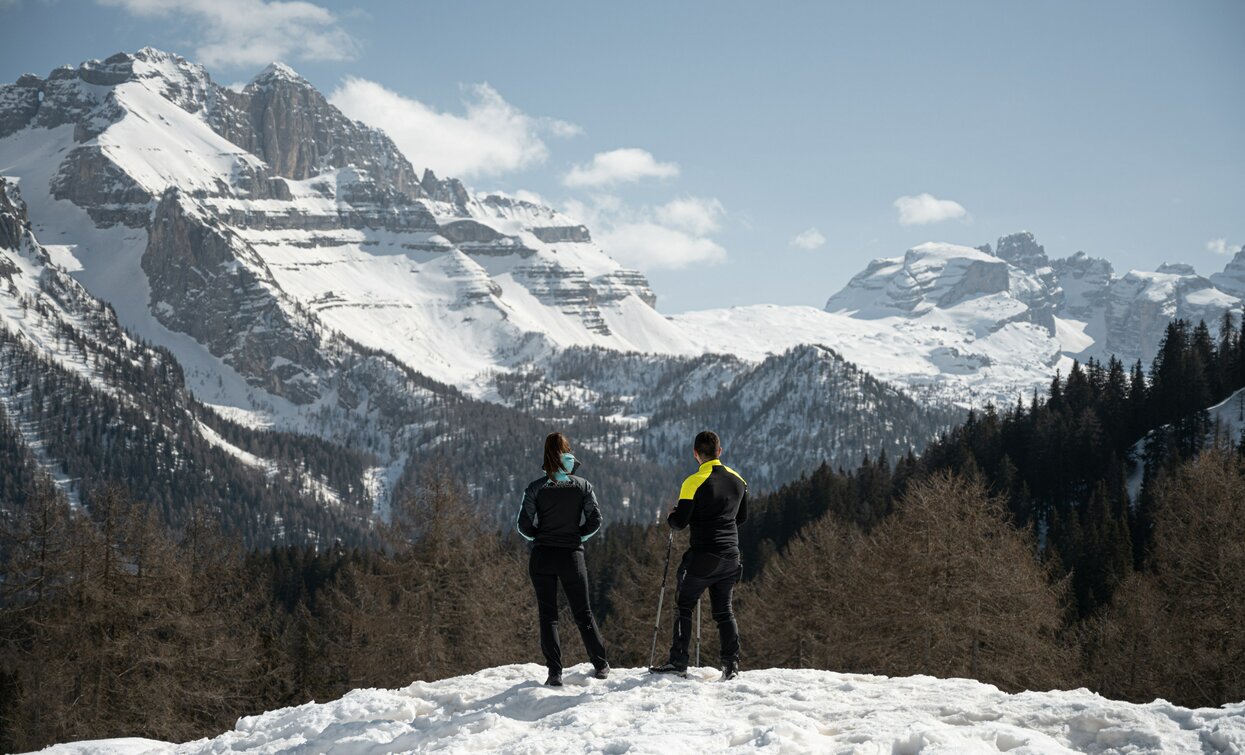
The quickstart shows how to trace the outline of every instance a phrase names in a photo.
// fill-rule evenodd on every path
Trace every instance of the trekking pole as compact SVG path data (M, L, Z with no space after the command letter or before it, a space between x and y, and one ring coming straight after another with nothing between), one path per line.
M669 535L661 585L659 593L659 599L652 643L650 651L650 661L649 666L652 667L655 659L655 651L658 634L660 627L660 622L664 600L664 593L667 585L668 571L673 544L673 530L671 530Z
M699 598L697 602L696 617L695 652L695 666L700 667L701 633L701 601Z

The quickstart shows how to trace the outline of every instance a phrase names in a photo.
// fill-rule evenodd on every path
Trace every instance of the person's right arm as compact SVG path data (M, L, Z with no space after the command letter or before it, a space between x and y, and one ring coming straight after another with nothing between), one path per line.
M694 475L685 480L681 488L678 502L668 515L667 522L673 529L680 530L685 528L689 525L693 507L693 499L700 482Z
M529 485L525 490L519 512L516 521L516 528L520 535L529 541L533 541L537 533L537 517L534 485Z

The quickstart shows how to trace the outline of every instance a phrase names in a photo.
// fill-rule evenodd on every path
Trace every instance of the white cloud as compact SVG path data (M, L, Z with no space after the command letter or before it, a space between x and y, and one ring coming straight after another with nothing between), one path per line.
M790 240L790 245L803 249L812 250L822 247L826 241L825 237L815 226L810 228L798 234Z
M941 200L927 193L923 193L915 196L902 196L895 200L893 204L899 211L899 224L904 225L923 225L948 220L965 218L968 214L964 207L952 200Z
M715 198L684 197L656 207L627 205L614 195L595 195L589 202L570 200L564 204L565 214L589 225L595 238L610 255L625 265L643 270L680 269L694 265L719 263L726 259L727 250L707 235L718 229L725 214L722 204Z
M670 178L679 175L678 164L658 162L649 151L637 148L623 148L595 154L590 164L574 166L562 181L568 187L599 187L625 182L634 182L646 178Z
M1239 245L1229 244L1226 238L1219 238L1207 242L1206 247L1208 251L1218 255L1226 255L1235 254L1237 250L1241 248Z
M663 268L679 269L698 264L723 262L726 257L726 250L711 239L690 234L684 231L650 222L623 223L611 228L600 235L599 241L609 254L625 264L644 270Z
M121 8L136 16L154 18L172 18L185 23L196 34L195 61L208 66L237 67L262 65L276 60L297 61L339 61L352 59L358 54L359 42L339 25L338 17L324 7L300 0L97 0L103 5Z
M464 86L464 115L440 112L417 100L405 97L369 80L347 77L328 99L350 117L384 130L417 168L430 168L439 175L465 178L506 173L541 163L548 158L548 150L541 135L563 137L581 133L577 126L558 120L534 117L524 113L509 103L487 83Z
M662 223L698 235L708 234L720 229L720 220L725 211L720 201L714 198L683 197L676 199L656 208L655 216Z

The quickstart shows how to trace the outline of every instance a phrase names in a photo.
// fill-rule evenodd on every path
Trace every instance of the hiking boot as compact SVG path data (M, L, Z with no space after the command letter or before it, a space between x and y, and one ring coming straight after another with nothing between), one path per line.
M603 680L607 678L611 670L610 666L608 664L596 668L592 676L597 679Z
M740 672L740 669L738 661L729 661L725 663L722 674L722 681L728 681L737 677Z
M563 686L562 675L561 671L550 671L548 677L544 684L548 686L559 687Z
M675 674L686 678L687 674L687 665L678 665L670 661L668 661L660 665L649 668L650 673L657 674Z

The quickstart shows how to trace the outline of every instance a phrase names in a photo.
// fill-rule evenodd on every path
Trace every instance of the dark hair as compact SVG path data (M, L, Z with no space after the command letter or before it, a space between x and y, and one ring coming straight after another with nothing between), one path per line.
M707 460L717 458L721 453L721 445L719 437L714 431L703 431L697 434L694 443L694 450L702 459Z
M546 437L544 447L543 468L548 478L553 480L558 470L568 474L572 471L564 468L561 458L562 454L570 452L570 445L568 439L561 432L553 432Z

